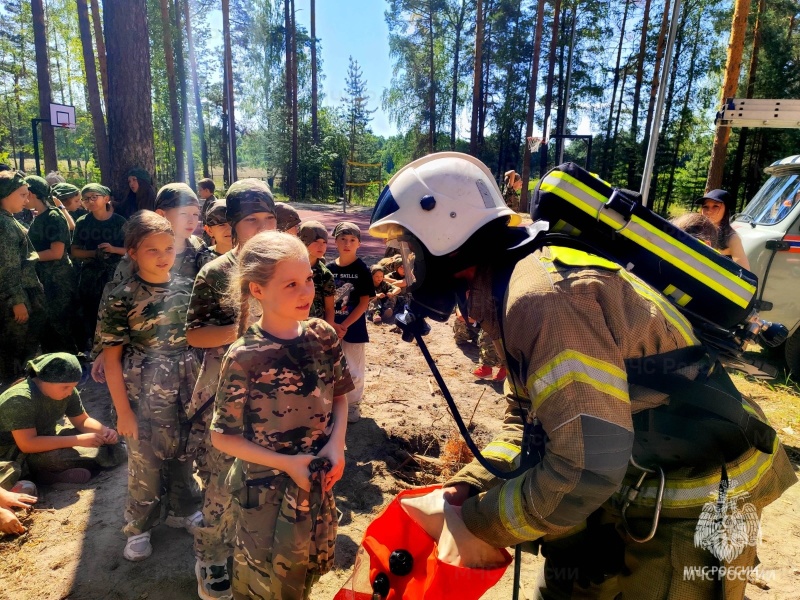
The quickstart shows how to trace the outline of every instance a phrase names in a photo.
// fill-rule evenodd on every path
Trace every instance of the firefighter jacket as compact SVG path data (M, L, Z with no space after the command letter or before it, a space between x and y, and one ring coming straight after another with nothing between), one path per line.
M495 479L475 460L447 483L465 482L480 492L463 503L462 516L471 533L498 547L569 533L601 506L617 510L631 483L642 473L627 466L633 445L632 414L667 403L668 396L627 382L624 361L700 344L689 322L660 294L616 264L574 249L546 247L520 260L513 269L504 300L502 330L506 353L518 369L509 368L508 401L502 433L482 451L498 469L510 470L519 465L523 420L537 416L548 437L544 459L516 479ZM745 493L759 511L797 480L787 456L776 437L774 454L766 454L753 449L726 465L728 477L738 493ZM698 470L687 466L667 472L662 514L666 518L698 518L704 504L717 498L722 469ZM479 271L470 288L470 313L495 340L501 340L501 329L492 297L492 273ZM653 517L659 477L650 477L627 512L630 516ZM698 374L684 371L682 375L694 380Z

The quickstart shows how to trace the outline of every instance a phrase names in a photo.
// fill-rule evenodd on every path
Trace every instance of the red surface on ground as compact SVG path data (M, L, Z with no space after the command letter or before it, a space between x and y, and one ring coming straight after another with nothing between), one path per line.
M328 230L329 235L327 261L335 259L337 255L334 239L332 235L334 227L340 222L347 221L354 223L361 229L361 246L358 252L359 257L382 258L385 250L385 244L383 240L370 236L368 232L371 210L355 209L348 208L347 213L342 214L340 207L338 211L332 211L329 206L321 205L318 210L310 209L308 204L293 204L303 221L314 220L322 222Z

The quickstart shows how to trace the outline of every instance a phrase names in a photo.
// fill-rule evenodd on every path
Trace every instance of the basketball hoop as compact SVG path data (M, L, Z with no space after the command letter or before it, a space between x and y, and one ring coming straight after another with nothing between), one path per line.
M531 154L536 153L539 149L543 141L541 137L528 137L527 140L528 147Z
M74 106L51 103L50 106L50 123L54 128L58 127L76 130L76 111Z

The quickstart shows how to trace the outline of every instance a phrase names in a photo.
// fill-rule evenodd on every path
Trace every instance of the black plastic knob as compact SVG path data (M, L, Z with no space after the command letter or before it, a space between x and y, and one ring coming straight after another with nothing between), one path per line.
M425 211L432 211L436 204L436 201L434 197L430 195L425 195L427 196L422 197L420 201L421 208Z
M384 598L388 596L390 589L390 581L388 576L384 573L379 573L375 578L372 585L374 593Z
M398 576L405 576L412 572L414 560L411 554L406 550L400 549L392 552L389 558L389 568L391 573Z

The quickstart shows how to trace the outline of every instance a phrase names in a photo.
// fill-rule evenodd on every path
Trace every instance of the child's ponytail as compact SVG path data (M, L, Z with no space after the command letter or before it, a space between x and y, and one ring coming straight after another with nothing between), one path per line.
M226 303L237 312L237 337L241 337L255 319L250 316L258 309L250 291L250 283L266 285L273 277L277 264L286 260L308 261L308 252L305 246L296 236L276 231L268 231L256 235L245 244L239 255L236 267L231 276Z

